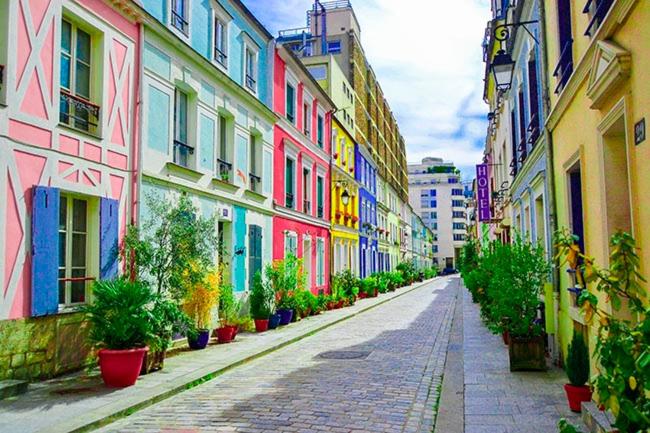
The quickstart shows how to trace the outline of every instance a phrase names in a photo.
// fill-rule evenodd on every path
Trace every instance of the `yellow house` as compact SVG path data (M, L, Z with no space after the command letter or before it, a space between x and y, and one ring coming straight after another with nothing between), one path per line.
M332 203L331 210L332 229L331 233L332 257L332 268L334 274L349 269L356 275L359 275L359 220L358 185L355 179L355 141L345 127L339 122L337 118L333 118L332 145L331 196Z
M650 82L647 78L650 64L650 2L638 0L591 1L585 6L585 0L559 0L555 2L545 2L546 14L545 30L549 69L548 76L551 109L547 123L552 139L554 184L556 201L557 227L567 227L580 237L580 246L601 265L607 265L609 252L608 238L619 229L633 233L640 249L641 273L650 277L650 143L645 134L646 117L650 114ZM555 312L559 333L560 347L564 356L575 329L588 334L592 351L596 330L586 326L575 304L575 295L566 289L575 286L564 269L560 269L560 310Z

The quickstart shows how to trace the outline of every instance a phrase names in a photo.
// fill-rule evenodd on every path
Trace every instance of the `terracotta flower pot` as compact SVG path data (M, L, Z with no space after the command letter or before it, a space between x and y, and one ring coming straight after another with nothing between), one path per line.
M216 330L218 342L218 344L223 344L232 342L233 336L232 334L233 332L232 328L228 326L223 326L225 327L217 328Z
M256 332L260 333L268 331L269 319L256 319L254 320L255 324Z
M98 351L99 364L103 381L107 386L112 387L121 388L134 385L140 373L145 353L149 350L148 346L143 348L138 348L122 350L118 350L102 349Z
M590 387L585 385L580 386L576 386L569 384L565 384L564 387L567 396L568 402L570 409L574 412L581 412L581 403L591 401L592 397L592 392Z

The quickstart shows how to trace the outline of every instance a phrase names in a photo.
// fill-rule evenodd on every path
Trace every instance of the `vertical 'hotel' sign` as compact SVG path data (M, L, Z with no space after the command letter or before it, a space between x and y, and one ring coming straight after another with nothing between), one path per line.
M488 168L487 164L480 164L476 166L477 178L477 197L478 217L479 221L487 221L491 220L490 199L489 183Z

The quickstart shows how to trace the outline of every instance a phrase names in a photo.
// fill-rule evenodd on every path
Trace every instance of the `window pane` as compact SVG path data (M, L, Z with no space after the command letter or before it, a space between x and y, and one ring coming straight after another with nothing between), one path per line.
M58 282L59 288L59 296L58 300L59 304L64 304L65 302L65 288L66 284L63 280L62 282L61 279L65 278L65 269L59 269L59 284Z
M66 21L62 21L61 38L61 50L67 53L71 53L72 28L70 23Z
M77 29L77 34L76 55L77 59L82 61L86 63L90 63L90 58L91 40L90 35L82 30Z
M80 303L85 302L85 293L86 281L75 281L70 283L71 291L71 303ZM80 278L85 277L85 269L74 269L71 274L73 278Z
M72 234L72 261L71 265L74 267L85 267L86 263L86 234Z
M175 135L175 139L185 144L187 143L187 95L177 89L176 92L175 105L176 103L175 112L175 126L176 128Z
M66 233L64 232L59 232L59 267L64 268L65 268L66 262Z
M80 232L86 232L87 218L87 202L84 200L74 199L73 206L73 231Z
M69 55L61 53L63 54L60 57L60 63L61 61L60 70L60 85L66 89L70 89L71 85L70 84L70 65L71 61Z
M75 70L75 94L84 98L90 99L90 67L87 65L77 60Z
M60 202L59 207L60 205L59 214L59 230L63 230L64 231L66 230L67 208L67 201L66 197L60 197Z

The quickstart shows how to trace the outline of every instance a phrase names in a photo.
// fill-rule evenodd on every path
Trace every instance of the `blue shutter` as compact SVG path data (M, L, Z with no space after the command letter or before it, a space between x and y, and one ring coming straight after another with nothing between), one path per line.
M59 240L58 231L60 200L60 192L58 188L35 186L32 191L32 270L31 275L32 297L32 306L31 310L32 316L40 316L58 313L58 284Z
M116 278L118 274L118 239L119 217L119 201L108 198L101 198L100 205L100 279L103 280Z

